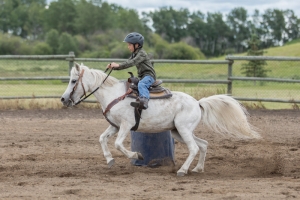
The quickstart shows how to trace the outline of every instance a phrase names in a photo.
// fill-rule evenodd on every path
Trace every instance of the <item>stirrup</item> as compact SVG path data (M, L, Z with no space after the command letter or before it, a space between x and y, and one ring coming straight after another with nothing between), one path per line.
M132 102L129 104L133 107L138 108L140 105L140 103L138 102Z
M130 105L135 108L140 109L144 109L144 110L148 108L148 107L145 106L145 104L139 101L135 102L131 102Z

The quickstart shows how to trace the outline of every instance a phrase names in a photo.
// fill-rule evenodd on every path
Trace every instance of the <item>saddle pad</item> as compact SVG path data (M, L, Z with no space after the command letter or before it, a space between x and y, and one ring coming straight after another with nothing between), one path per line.
M168 98L172 97L172 94L170 90L165 88L164 87L164 91L157 93L150 93L150 99L161 99ZM137 96L135 93L134 93L132 93L127 96L133 98L135 98L136 100Z
M166 88L161 87L164 89L164 90L160 92L150 92L150 99L161 99L168 98L172 97L172 94L170 90ZM138 96L134 93L130 93L132 94L126 95L131 98L135 98L135 100ZM126 91L127 91L129 87L129 83L128 82L124 82L126 87L125 86Z

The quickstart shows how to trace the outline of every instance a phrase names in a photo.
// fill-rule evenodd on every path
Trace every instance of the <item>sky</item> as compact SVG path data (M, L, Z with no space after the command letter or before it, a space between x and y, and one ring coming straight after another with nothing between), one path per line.
M248 11L248 15L252 15L255 9L259 10L261 14L267 9L277 9L284 10L289 9L293 10L296 16L300 19L300 0L138 0L103 0L110 4L114 3L123 7L137 10L141 15L142 11L147 12L158 10L162 7L167 6L167 7L172 6L173 9L187 8L191 12L196 11L200 11L205 14L208 12L214 13L219 12L223 13L223 16L227 15L233 8L242 7ZM47 0L49 2L56 0Z
M211 13L220 12L225 15L229 13L233 8L242 7L247 10L249 15L253 14L255 9L258 9L262 14L267 9L277 9L284 10L289 9L293 10L297 17L300 18L300 0L145 0L140 1L134 0L103 0L110 4L113 3L117 4L125 8L131 8L136 10L140 13L143 11L148 12L157 10L162 7L167 6L167 7L171 6L175 9L186 8L191 12L196 11L200 11L205 14L208 12L213 12Z

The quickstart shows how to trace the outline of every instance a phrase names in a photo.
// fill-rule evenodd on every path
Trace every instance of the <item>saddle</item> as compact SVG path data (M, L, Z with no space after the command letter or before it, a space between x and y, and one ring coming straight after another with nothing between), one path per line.
M150 86L149 91L150 95L150 99L161 99L168 98L172 97L172 94L170 90L161 86L161 84L164 82L161 80L157 80ZM132 72L127 72L131 75L130 76L128 79L126 86L126 90L127 92L129 88L131 88L133 92L127 95L129 97L134 98L136 99L139 95L138 88L138 84L139 80L136 76L135 78Z
M161 85L163 81L161 80L156 80L149 88L150 99L161 99L168 98L172 97L172 94L169 89L167 89L161 86ZM128 72L130 75L127 82L126 92L127 96L133 98L137 100L135 101L139 101L139 95L138 86L139 80L136 76L135 78L132 72ZM138 128L142 112L142 109L138 108L140 109L135 108L137 109L134 109L135 120L136 122L135 126L134 126L130 129L134 131ZM131 91L133 92L128 92Z
M128 72L131 76L129 77L127 82L125 83L126 85L125 89L125 94L117 98L110 103L107 107L103 113L103 114L108 122L115 127L119 127L113 123L106 117L106 113L109 112L112 107L126 97L130 97L136 99L136 101L139 101L139 97L138 86L139 79L136 77L134 77L132 72ZM172 94L170 90L161 86L162 82L161 80L158 80L152 84L149 89L150 95L150 99L161 99L168 98L172 97ZM142 109L138 108L134 108L134 112L136 124L130 129L134 131L138 129L139 124L142 112Z

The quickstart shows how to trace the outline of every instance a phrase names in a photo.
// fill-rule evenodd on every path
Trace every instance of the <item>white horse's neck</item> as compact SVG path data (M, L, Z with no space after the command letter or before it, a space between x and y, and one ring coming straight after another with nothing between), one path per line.
M101 105L104 110L111 101L125 94L125 84L122 82L113 77L109 76L103 72L99 70L95 70L91 69L90 71L92 76L91 75L90 81L92 82L90 88L91 92L99 86L101 87L93 94ZM107 77L107 78L104 83L102 83L103 81L106 77Z

